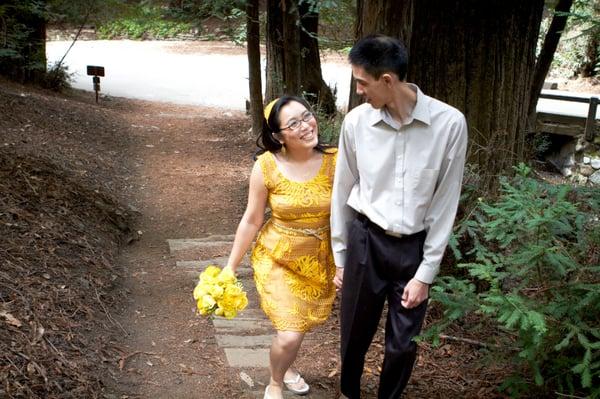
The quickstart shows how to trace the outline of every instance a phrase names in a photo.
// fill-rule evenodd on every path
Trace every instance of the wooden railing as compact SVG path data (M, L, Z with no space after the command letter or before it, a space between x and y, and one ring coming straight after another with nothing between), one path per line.
M590 104L588 107L587 117L559 114L544 112L537 112L537 120L538 130L542 132L575 136L579 135L583 133L586 140L591 141L593 140L599 128L599 122L596 117L597 108L600 101L597 96L583 97L548 93L548 90L544 90L539 97L547 99Z

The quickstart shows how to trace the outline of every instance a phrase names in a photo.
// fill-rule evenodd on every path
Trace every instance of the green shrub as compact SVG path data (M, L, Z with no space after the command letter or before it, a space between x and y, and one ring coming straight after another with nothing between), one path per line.
M553 393L587 395L592 398L600 398L600 224L599 220L600 189L574 188L563 185L553 185L531 178L528 166L520 165L513 179L501 179L501 194L495 203L489 204L481 201L468 218L460 224L455 242L468 236L472 242L472 249L466 254L455 254L464 262L457 266L467 272L467 277L444 276L432 289L432 300L441 304L444 309L444 317L428 328L423 337L439 343L439 333L451 324L469 314L476 313L483 324L495 326L498 332L490 349L514 365L515 374L501 387L515 397L527 391L531 394L554 395Z
M46 73L42 82L42 86L52 90L60 92L71 87L71 82L73 81L73 77L74 73L70 73L68 70L68 66L64 65L59 65L57 63L48 68Z
M319 135L322 142L328 144L332 145L337 146L341 125L343 118L340 114L337 114L332 117L327 117L323 115L318 117L319 123Z
M140 7L133 11L131 15L100 25L97 30L97 34L100 39L112 39L117 38L140 39L146 38L159 39L163 39L175 37L179 34L189 32L192 28L192 24L188 22L164 19L160 9L152 7Z

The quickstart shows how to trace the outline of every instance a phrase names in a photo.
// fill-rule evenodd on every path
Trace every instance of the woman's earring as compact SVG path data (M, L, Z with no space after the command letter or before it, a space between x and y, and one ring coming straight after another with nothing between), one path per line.
M281 150L282 155L284 155L285 157L286 153L286 148L284 144L282 142L281 145L282 146L280 152Z

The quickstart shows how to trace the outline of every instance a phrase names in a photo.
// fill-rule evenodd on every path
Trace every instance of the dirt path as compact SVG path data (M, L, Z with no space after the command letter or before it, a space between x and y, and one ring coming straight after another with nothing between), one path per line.
M132 397L192 398L236 397L237 376L224 367L223 355L216 350L213 328L208 321L195 315L191 293L193 278L190 273L178 269L169 254L166 240L171 238L200 237L209 234L231 234L245 205L245 182L252 163L253 145L247 134L247 124L243 115L190 107L175 107L163 104L136 103L140 106L125 111L122 116L130 124L132 133L132 181L135 206L142 215L139 222L140 240L124 251L121 259L129 301L123 305L119 320L129 334L121 337L115 345L123 354L120 366L123 372L114 376L110 387L117 392Z

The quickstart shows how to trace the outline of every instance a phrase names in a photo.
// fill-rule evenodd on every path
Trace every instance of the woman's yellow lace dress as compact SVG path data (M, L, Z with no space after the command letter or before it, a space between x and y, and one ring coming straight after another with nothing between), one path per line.
M331 192L337 152L333 148L323 155L322 165L317 175L307 182L295 182L284 177L277 167L273 154L267 151L257 158L261 167L265 184L268 190L268 205L272 212L272 216L261 229L251 256L256 285L262 308L277 330L306 332L314 326L324 322L329 316L335 296L335 288L332 281L335 274L335 267L331 250L329 225Z

